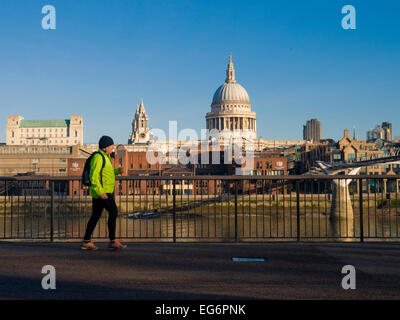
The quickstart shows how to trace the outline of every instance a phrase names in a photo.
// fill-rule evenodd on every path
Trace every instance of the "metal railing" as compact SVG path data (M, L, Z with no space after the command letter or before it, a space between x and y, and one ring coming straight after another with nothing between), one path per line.
M400 203L399 186L400 176L355 176L338 175L334 176L132 176L117 178L115 192L119 213L117 224L117 238L124 239L154 241L268 241L282 240L293 241L331 241L400 240ZM65 240L82 239L91 213L91 198L87 189L82 189L80 177L26 177L4 178L0 179L0 239L31 240ZM104 212L93 234L93 239L108 239L107 223L108 213Z

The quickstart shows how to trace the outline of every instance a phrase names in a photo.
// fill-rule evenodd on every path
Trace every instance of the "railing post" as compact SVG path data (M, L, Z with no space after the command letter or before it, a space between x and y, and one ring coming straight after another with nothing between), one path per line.
M297 224L297 242L300 242L300 203L299 186L299 182L297 179L296 184L296 202Z
M50 181L50 201L51 199L50 206L50 241L53 242L54 242L54 181Z
M234 210L235 218L235 242L238 242L238 212L237 208L238 192L238 181L234 181L235 191L234 204L235 202L235 212Z
M364 238L363 223L363 205L362 188L362 179L359 179L359 201L360 219L360 242L364 242Z
M176 240L176 185L176 180L172 180L173 184L173 241L175 244Z

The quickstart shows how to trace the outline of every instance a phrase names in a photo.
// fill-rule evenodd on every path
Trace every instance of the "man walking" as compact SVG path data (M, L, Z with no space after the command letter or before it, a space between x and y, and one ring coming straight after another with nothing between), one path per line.
M84 240L81 246L81 250L97 250L97 248L91 240L91 236L102 213L103 209L108 210L108 227L110 243L109 246L110 249L123 249L128 246L122 244L115 238L116 222L118 210L115 200L114 192L115 184L115 176L122 173L121 167L114 169L111 162L110 157L111 153L115 150L113 139L108 136L102 136L99 141L99 151L93 155L90 165L90 171L89 175L90 185L90 194L92 197L92 215L87 225Z

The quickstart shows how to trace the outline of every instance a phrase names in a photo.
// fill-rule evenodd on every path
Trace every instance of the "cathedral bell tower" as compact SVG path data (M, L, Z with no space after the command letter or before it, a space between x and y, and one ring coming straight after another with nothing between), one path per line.
M143 99L141 99L140 105L137 105L136 114L135 112L135 117L132 123L132 133L129 137L129 139L128 143L131 144L144 144L148 143L149 139L148 117L145 110L143 102Z

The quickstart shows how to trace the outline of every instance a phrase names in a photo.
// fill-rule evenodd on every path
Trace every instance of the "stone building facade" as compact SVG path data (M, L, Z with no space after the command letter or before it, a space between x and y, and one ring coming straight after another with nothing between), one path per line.
M254 140L257 138L256 117L256 113L251 110L251 105L248 93L241 85L236 82L235 71L232 61L232 58L230 54L228 66L226 72L226 78L225 83L218 88L214 94L211 106L211 112L206 113L206 128L210 130L215 129L223 136L235 132L242 134L248 133L249 140Z
M141 105L137 105L135 116L132 123L132 132L130 136L129 137L128 144L144 144L148 142L150 138L150 134L148 120L149 122L148 116L144 107L143 100L142 98L140 104Z
M15 146L20 145L33 146L42 146L51 145L62 146L83 145L83 120L81 115L71 115L69 119L65 120L25 120L21 115L10 115L7 120L6 139L6 145L11 145Z
M82 151L80 146L11 146L4 145L0 147L0 176L14 176L20 174L27 174L53 176L68 176L68 162L70 158L85 158L87 153Z

